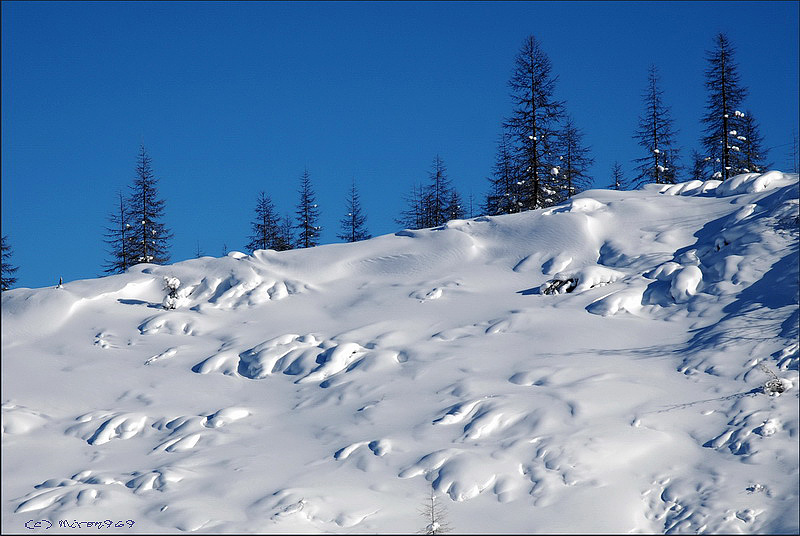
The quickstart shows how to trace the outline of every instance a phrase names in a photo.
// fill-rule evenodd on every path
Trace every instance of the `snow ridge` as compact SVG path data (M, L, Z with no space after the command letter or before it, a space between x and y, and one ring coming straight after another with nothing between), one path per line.
M451 221L440 227L309 249L196 259L165 266L140 265L121 275L68 283L63 288L19 289L2 293L2 376L3 532L22 532L28 520L132 520L129 532L415 532L425 527L417 512L433 490L447 506L449 525L459 532L798 533L798 493L799 231L798 176L772 171L713 181L649 186L640 191L588 191L557 207L518 214ZM180 283L165 310L164 278Z

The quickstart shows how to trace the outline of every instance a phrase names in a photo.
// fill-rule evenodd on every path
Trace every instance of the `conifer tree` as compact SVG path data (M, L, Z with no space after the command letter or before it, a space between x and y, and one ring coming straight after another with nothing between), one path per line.
M106 228L105 237L105 241L108 245L110 258L105 265L105 273L113 274L122 273L135 263L132 254L132 247L130 243L133 238L133 233L128 210L125 201L121 192L118 192L118 198L119 204L109 216L110 226Z
M657 69L654 65L649 68L647 88L642 96L645 104L643 113L639 120L639 127L634 137L644 151L644 156L636 159L638 174L634 179L636 188L648 183L669 184L676 182L677 150L674 146L674 133L669 109L664 103L662 98L663 92L659 86L659 78Z
M423 191L422 187L415 183L412 186L411 190L404 198L406 205L406 209L401 213L400 217L395 220L397 224L409 229L420 229L431 226L428 223L429 219L425 211L425 204Z
M151 167L151 160L142 144L138 157L136 169L136 177L132 186L127 208L131 221L131 234L129 238L130 254L133 263L151 263L162 264L169 261L168 247L172 235L160 220L163 216L165 201L158 198L157 181Z
M738 154L736 173L745 173L752 172L761 173L767 170L771 165L765 162L768 151L763 145L763 138L760 134L758 124L749 110L745 110L743 114L740 115L739 128L736 132L736 139L740 142Z
M296 212L296 229L298 229L297 246L303 248L313 247L318 245L320 236L321 228L318 224L319 216L319 208L315 200L315 194L312 187L309 174L306 169L301 178L301 183L299 192L300 198Z
M551 64L549 58L542 50L534 36L530 35L525 40L516 58L514 71L509 82L514 107L511 118L505 124L513 132L516 143L516 159L522 195L522 208L526 210L549 206L558 202L554 185L558 173L555 167L554 152L558 135L557 126L563 114L563 103L554 99L554 90L556 78L551 75Z
M443 504L437 500L435 494L432 489L430 495L426 500L424 505L420 512L426 524L424 528L419 532L422 534L431 535L444 534L452 531L447 520L447 512Z
M3 235L1 239L0 248L2 251L2 266L0 269L0 290L4 291L9 289L16 283L17 278L12 276L19 268L11 264L12 250L9 241L8 236Z
M568 199L591 186L592 180L588 174L588 168L593 164L593 159L588 156L589 148L584 146L582 142L583 133L575 126L571 117L567 116L559 141L559 163L556 167L559 171L558 175L559 179L560 200Z
M277 250L281 244L280 231L280 223L273 204L269 196L264 191L260 191L255 210L255 216L251 224L252 234L248 237L250 241L245 247L248 251L252 251L264 249L272 249Z
M280 240L275 249L278 251L283 251L293 249L295 245L294 227L291 219L289 215L285 214L281 221L280 228Z
M466 214L460 195L455 189L451 189L446 210L446 215L447 221L457 219L463 219Z
M366 218L361 209L359 196L356 187L355 181L353 180L347 202L347 212L340 222L341 224L341 233L336 236L341 239L347 242L354 242L371 238L366 228Z
M693 164L690 179L704 181L709 179L710 157L704 156L696 150L692 150L692 160Z
M623 171L621 164L617 161L615 161L612 167L611 172L611 183L607 187L607 189L614 190L625 190L625 181Z
M702 140L704 149L710 159L714 178L724 181L736 174L738 155L733 153L739 152L740 142L732 132L739 130L740 120L743 116L740 108L747 91L740 83L738 69L734 59L734 48L726 36L721 33L714 37L715 48L707 53L708 66L705 75L706 79L705 83L708 93L706 112L701 121L705 124L705 135Z
M485 212L490 215L508 214L520 212L523 208L517 167L514 160L514 149L512 141L512 135L510 131L504 130L499 139L495 163L492 172L490 189L484 208Z
M447 222L450 218L449 210L452 199L452 190L451 183L447 175L445 164L438 154L435 156L429 178L430 181L428 186L427 191L423 197L424 208L424 212L427 213L429 219L425 223L425 227L439 226Z
M405 197L407 208L395 222L407 228L419 229L439 226L452 219L464 218L464 209L460 194L453 188L442 159L437 155L434 159L431 171L429 173L429 184L424 187L413 185L411 193Z

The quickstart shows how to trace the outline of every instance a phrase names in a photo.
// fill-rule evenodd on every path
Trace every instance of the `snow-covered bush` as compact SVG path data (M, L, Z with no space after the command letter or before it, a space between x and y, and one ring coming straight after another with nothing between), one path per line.
M169 310L176 309L179 301L178 291L181 281L176 277L164 277L165 285L164 290L168 292L162 304L164 308Z
M572 292L577 286L577 280L573 278L563 279L555 279L545 282L540 288L541 294L550 295L568 293Z
M762 363L758 363L761 370L768 374L771 378L766 382L762 388L764 393L771 396L775 396L779 395L787 390L791 387L791 382L787 380L780 378L771 370Z

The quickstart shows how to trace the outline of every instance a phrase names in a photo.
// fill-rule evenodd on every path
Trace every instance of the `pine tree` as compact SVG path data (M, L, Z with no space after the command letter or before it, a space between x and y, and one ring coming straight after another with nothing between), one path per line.
M662 97L663 93L659 86L659 78L657 68L653 64L648 71L648 84L643 96L645 107L642 115L639 119L639 127L634 137L644 150L645 156L635 159L639 173L634 179L636 188L648 183L669 184L676 182L677 150L673 145L675 133L672 126L672 121L668 107L664 105Z
M625 182L623 171L621 164L616 160L613 165L611 171L612 183L606 188L612 190L625 190Z
M709 92L706 107L706 113L701 120L705 125L705 135L702 140L703 147L710 158L714 178L724 181L733 176L739 160L734 147L739 147L739 142L731 132L739 130L739 124L743 114L739 109L747 92L740 84L737 66L734 60L734 48L724 34L720 33L715 38L715 49L707 53L708 68L705 73L706 79L705 85Z
M512 133L505 129L499 139L495 163L492 172L490 191L487 197L484 209L487 214L492 215L507 214L520 212L523 208L518 173L518 168L515 164L514 157L514 148L512 142Z
M203 256L204 256L204 254L201 250L199 240L198 241L197 239L196 244L195 258L199 258Z
M260 191L255 210L255 216L251 224L252 234L248 237L250 241L245 247L248 251L252 251L266 249L277 249L281 245L280 232L280 223L273 204L269 196L264 191Z
M738 154L736 173L745 173L752 172L761 173L767 170L771 165L765 162L768 149L763 147L763 138L760 134L758 124L749 110L745 110L739 117L739 128L736 132L736 139L741 143L737 145L739 154Z
M563 103L554 99L553 95L556 79L551 74L551 65L548 57L541 49L533 35L526 38L516 58L514 71L509 82L514 108L512 114L506 125L513 132L516 143L516 160L522 192L522 208L526 210L549 206L557 203L555 183L557 176L553 153L558 136L557 125L563 114Z
M304 248L313 247L319 244L319 240L321 228L318 224L319 214L319 208L315 200L315 195L313 191L308 171L306 169L301 178L301 184L299 192L300 196L300 200L296 212L296 227L298 230L298 235L297 246Z
M365 226L366 217L362 212L358 193L356 188L355 181L353 181L351 187L350 193L347 200L347 212L340 222L342 231L337 237L348 242L354 242L371 238Z
M145 147L141 145L136 168L136 177L131 187L131 195L128 201L128 211L132 224L131 234L129 240L131 258L133 263L165 263L169 261L168 242L173 236L160 220L163 215L165 202L158 198L157 181L151 167L151 161L146 152Z
M19 268L11 264L12 251L8 237L4 235L1 239L0 246L2 253L2 265L0 269L0 290L4 291L7 290L16 283L17 278L12 276Z
M133 238L133 233L128 210L122 193L119 191L118 196L119 205L109 216L110 226L106 228L105 237L105 241L109 246L109 250L110 260L106 263L104 272L111 274L123 273L135 263L131 252L132 248L130 243Z
M560 191L559 201L563 201L590 187L593 181L588 174L588 168L593 164L593 159L588 156L590 149L582 144L583 133L575 126L571 117L567 116L559 140L559 163L556 167L559 171L558 176L560 180L558 184Z

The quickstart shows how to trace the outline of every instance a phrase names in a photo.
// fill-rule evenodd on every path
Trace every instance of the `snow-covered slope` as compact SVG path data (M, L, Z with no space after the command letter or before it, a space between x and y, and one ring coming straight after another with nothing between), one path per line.
M560 206L521 214L453 221L442 227L305 250L195 259L168 266L143 265L117 276L68 283L62 289L13 289L2 296L2 532L29 532L24 523L99 522L123 532L414 532L427 525L417 512L434 489L455 532L787 532L798 532L798 176L771 172L738 176L727 182L695 182L631 192L591 190ZM165 276L181 280L176 310L163 309ZM85 523L74 532L99 532Z

